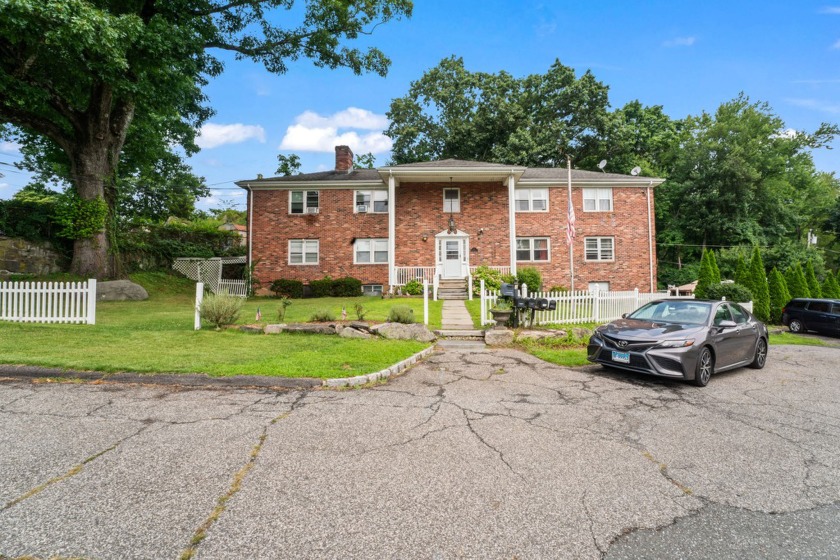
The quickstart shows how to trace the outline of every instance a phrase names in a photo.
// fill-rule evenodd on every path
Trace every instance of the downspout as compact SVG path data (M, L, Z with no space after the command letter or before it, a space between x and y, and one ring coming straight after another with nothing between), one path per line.
M509 209L509 233L510 255L510 273L515 276L517 274L516 263L516 233L515 210L515 203L514 199L515 195L515 181L512 169L508 181Z
M655 292L654 278L653 267L654 269L653 242L652 217L651 214L651 200L652 180L646 190L647 201L648 219L649 256L650 294Z
M395 182L392 171L389 171L388 188L388 250L389 288L389 292L396 284L395 255L395 213L396 209Z
M252 260L253 227L253 192L249 184L245 184L248 191L248 230L247 234L248 238L248 266L251 266Z

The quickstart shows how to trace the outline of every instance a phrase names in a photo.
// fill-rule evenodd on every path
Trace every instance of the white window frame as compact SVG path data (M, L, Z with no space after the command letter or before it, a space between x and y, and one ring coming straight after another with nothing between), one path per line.
M318 265L320 261L320 257L319 252L320 248L319 239L288 239L288 264L291 266L309 266ZM301 254L301 262L292 262L292 243L301 243L301 252L296 254ZM306 262L306 255L313 253L316 255L316 262Z
M583 208L584 212L612 212L614 207L613 202L613 189L610 187L588 187L583 189ZM604 203L606 203L607 208L603 208Z
M362 292L363 296L381 296L384 292L383 285L379 284L366 284L362 286Z
M584 251L585 261L590 262L615 262L615 237L603 237L586 237L584 240ZM597 258L590 258L590 253L593 249L597 254ZM606 258L607 252L609 258ZM604 242L609 241L609 244Z
M289 204L288 209L288 214L299 215L306 215L309 208L313 208L320 209L320 190L308 189L305 190L297 189L295 190L290 190L288 200ZM303 193L303 207L301 212L292 212L292 203L293 193ZM318 197L318 202L317 206L308 206L308 193L315 192Z
M366 195L369 197L370 201L366 213L388 214L388 191L380 189L371 189L369 190L355 190L353 196L353 205L354 213L358 213L358 207L360 205L357 200L359 194ZM383 199L385 203L385 209L380 211L376 211L376 202L381 202ZM384 199L382 198L384 194Z
M380 265L388 263L388 238L357 238L353 244L353 263L359 265ZM358 246L360 242L364 242L369 243L368 250L363 252L369 252L371 260L366 262L358 260ZM376 253L382 253L384 250L384 260L376 261ZM379 244L381 248L377 251L376 244Z
M516 247L515 249L517 262L523 262L546 263L551 262L551 239L548 237L516 237ZM547 258L544 260L537 260L534 258L535 248L535 241L543 239L546 243L546 250ZM519 258L519 245L520 241L529 241L529 259L524 260Z
M443 211L446 213L461 213L461 189L458 187L445 187L442 192L443 204ZM449 191L456 191L458 195L457 199L452 199L456 202L457 206L456 208L448 209L447 206L446 192Z
M515 211L518 213L534 212L539 213L545 213L549 211L549 192L547 188L515 188L514 201ZM527 193L528 209L520 209L518 206L518 202L525 199L518 198L517 195ZM534 209L534 200L545 200L545 209ZM543 195L541 196L534 196L536 195Z

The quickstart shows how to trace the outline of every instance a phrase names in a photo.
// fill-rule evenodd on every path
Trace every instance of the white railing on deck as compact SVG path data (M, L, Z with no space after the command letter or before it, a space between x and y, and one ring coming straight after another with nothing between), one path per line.
M557 324L592 323L611 321L620 318L622 314L630 312L651 301L670 297L665 293L642 293L635 290L622 292L594 292L586 291L564 292L536 292L526 293L523 297L539 298L557 302L555 310L535 311L534 325ZM482 299L486 301L482 306L483 311L482 324L490 324L494 323L489 313L499 296L495 290L482 291ZM527 310L529 317L531 310Z
M501 272L503 275L507 275L511 273L511 266L495 266L483 265L487 268ZM474 274L476 269L480 266L470 266L469 268L470 274Z
M95 324L96 302L96 279L91 279L85 282L0 282L0 320L20 322L56 323L72 323Z
M223 293L225 292L230 295L246 298L248 295L247 285L245 280L223 280L218 280L218 293Z
M413 280L420 280L421 284L424 279L432 283L435 275L436 267L432 266L430 267L395 267L396 275L396 285L402 286Z

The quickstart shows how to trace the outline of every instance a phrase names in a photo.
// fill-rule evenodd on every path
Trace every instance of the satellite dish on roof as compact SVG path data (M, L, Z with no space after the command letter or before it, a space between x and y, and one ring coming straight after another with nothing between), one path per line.
M630 172L632 176L636 176L641 172L641 168L639 166L635 166Z
M603 172L604 172L604 169L607 163L607 161L606 159L602 159L597 165L598 168Z

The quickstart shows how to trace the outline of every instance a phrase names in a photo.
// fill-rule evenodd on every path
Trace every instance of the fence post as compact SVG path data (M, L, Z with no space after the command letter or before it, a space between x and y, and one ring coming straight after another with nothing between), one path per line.
M428 290L429 286L428 285L428 279L424 277L423 286L423 291L424 313L424 323L427 327L429 323L429 319Z
M204 288L204 282L197 282L196 287L195 315L194 322L194 330L201 330L201 319L200 308L203 300Z
M639 294L639 290L637 286L635 289L634 287L635 303L634 310L639 308L640 306Z
M484 280L482 277L480 280L480 326L484 326L487 312L487 302L485 298L485 285Z
M87 324L95 325L96 319L95 317L96 313L96 303L97 281L96 279L88 279L88 290L87 313Z
M467 278L468 284L468 298L471 302L473 299L473 292L472 277L469 273Z
M600 322L600 311L601 295L600 290L597 289L593 291L592 290L591 294L593 301L593 310L594 322Z

